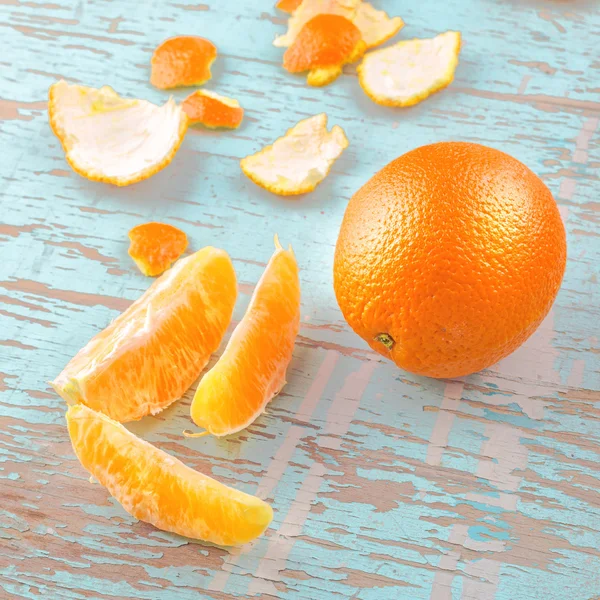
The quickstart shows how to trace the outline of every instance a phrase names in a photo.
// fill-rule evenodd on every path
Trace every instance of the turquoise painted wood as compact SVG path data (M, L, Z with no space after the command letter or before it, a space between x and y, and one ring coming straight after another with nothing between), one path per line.
M0 598L122 598L149 599L244 598L400 600L586 600L600 596L600 385L599 322L600 12L593 0L466 0L376 1L376 5L404 18L407 24L399 38L427 36L449 29L461 30L465 40L454 84L413 109L397 110L376 106L361 91L353 68L328 88L312 89L280 67L282 52L270 44L284 29L285 19L268 0L147 0L0 0L0 203ZM233 258L243 292L234 316L238 320L272 250L272 233L294 245L302 271L302 324L285 391L250 429L228 440L181 438L188 421L190 394L160 415L132 425L130 429L190 465L272 502L276 517L264 538L233 552L161 532L128 516L100 485L92 485L72 453L64 421L64 404L46 384L83 345L150 285L127 256L127 230L148 219L169 222L187 231L193 250L208 244L224 247ZM569 261L563 286L550 316L523 348L494 367L459 381L437 381L406 374L372 353L344 324L331 285L333 247L345 204L362 183L393 158L421 144L451 139L483 142L515 155L543 178L559 202L568 233ZM214 40L220 53L208 88L238 98L248 113L242 128L232 133L191 129L173 164L150 180L124 189L90 182L72 173L47 123L46 89L59 78L94 86L109 84L122 94L163 102L167 96L149 85L149 55L160 41L175 34L200 34ZM253 185L240 171L238 159L273 141L299 119L324 111L346 131L351 145L316 192L293 200L275 197Z

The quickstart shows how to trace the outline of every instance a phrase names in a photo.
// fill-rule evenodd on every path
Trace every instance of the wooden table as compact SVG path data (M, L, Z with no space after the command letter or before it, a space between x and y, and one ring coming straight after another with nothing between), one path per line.
M406 19L400 38L426 37L451 28L463 31L464 46L453 86L410 110L375 106L360 90L353 66L329 88L313 89L281 68L282 51L270 45L286 21L269 0L178 0L168 1L1 0L0 135L2 141L0 239L0 598L174 599L254 597L292 599L433 600L586 600L600 595L599 398L600 383L599 322L600 12L596 1L470 0L376 1L376 5ZM250 429L230 440L184 439L191 394L162 414L131 425L133 431L194 467L273 503L275 518L265 537L235 552L187 540L133 520L99 485L92 485L72 453L64 421L65 404L47 386L72 355L150 285L127 256L129 228L150 219L172 223L188 232L192 250L210 244L225 248L234 260L242 292L234 318L238 320L273 248L273 232L294 245L302 271L302 324L285 391ZM331 289L333 249L345 204L362 183L393 158L418 145L448 139L478 141L504 150L523 161L542 177L558 200L568 233L569 261L563 286L550 316L525 346L493 368L457 381L433 380L406 374L370 351L343 321ZM215 42L220 52L208 87L239 99L248 112L243 126L233 133L191 129L173 164L150 180L124 189L90 182L73 173L47 123L46 89L59 78L94 86L109 84L121 93L162 103L168 95L149 85L149 59L156 44L175 34L202 34ZM238 159L273 141L298 120L323 111L346 131L351 145L315 193L285 200L258 188L241 173Z

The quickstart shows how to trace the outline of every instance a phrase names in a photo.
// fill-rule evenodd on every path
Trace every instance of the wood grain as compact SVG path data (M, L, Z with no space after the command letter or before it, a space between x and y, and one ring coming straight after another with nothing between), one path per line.
M426 0L416 3L377 0L376 6L401 15L407 24L400 38L429 36L451 28L463 32L464 45L454 85L414 108L397 110L376 106L360 91L353 66L329 88L313 89L281 68L281 51L270 44L284 30L285 18L267 2L223 0L134 1L130 0L0 0L0 138L2 142L0 240L0 597L181 599L237 597L386 600L588 600L600 595L600 302L599 297L600 13L596 2L579 0ZM161 532L128 516L99 485L91 485L71 449L64 421L64 404L46 384L81 346L143 292L149 284L127 257L127 230L147 220L164 220L186 230L192 250L208 244L224 247L233 258L243 292L234 318L239 320L272 249L272 233L294 246L302 272L302 327L284 392L252 427L230 440L184 439L191 394L159 416L131 425L132 430L190 465L274 503L275 519L267 535L241 550L227 551ZM409 375L377 357L343 323L331 286L333 248L344 208L352 193L387 162L415 146L448 138L486 143L516 156L540 175L558 200L568 233L569 261L562 289L552 312L535 335L512 356L484 372L456 381L437 381ZM163 103L167 96L149 85L149 61L153 48L166 37L189 33L208 36L220 50L208 88L240 100L247 119L235 133L191 130L173 163L150 180L125 189L86 181L71 171L46 119L47 88L59 78L94 86L109 84L120 93ZM292 200L275 197L253 185L239 170L239 159L272 141L300 119L324 111L345 130L351 144L323 184L312 194Z

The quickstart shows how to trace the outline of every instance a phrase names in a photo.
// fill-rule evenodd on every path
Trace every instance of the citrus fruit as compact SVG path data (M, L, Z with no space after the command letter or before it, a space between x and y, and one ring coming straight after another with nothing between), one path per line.
M276 249L256 287L245 315L234 331L223 353L216 364L200 381L191 406L191 416L195 424L216 436L229 435L245 428L264 412L266 405L284 387L286 370L291 359L300 319L300 288L297 263L292 250L284 250L275 237Z
M345 17L333 14L321 14L314 17L305 24L292 44L286 51L283 58L283 65L286 70L292 73L298 73L308 71L307 84L315 86L326 85L336 79L342 72L342 65L356 61L362 56L366 48L359 29Z
M66 417L69 434L75 454L85 469L104 486L129 514L160 529L188 537L227 546L247 543L263 533L270 523L273 515L271 507L260 499L229 487L184 465L181 461L132 434L122 425L103 414L81 405L69 407Z
M136 226L129 231L130 246L128 252L144 275L151 276L159 275L169 268L172 263L180 257L187 248L188 242L186 234L179 229L171 225L154 222L150 222Z
M230 322L237 294L235 273L230 258L223 250L207 247L178 262L155 282L143 295L105 329L94 337L68 364L51 385L70 404L81 403L123 422L139 419L147 414L155 414L182 396L200 374L212 354L217 348Z
M327 115L323 113L301 121L293 127L283 136L257 153L242 159L240 164L243 171L253 182L273 193L281 195L295 195L310 192L326 177L335 161L349 144L342 128L336 125L328 133L327 128Z
M151 84L158 88L163 89L201 85L212 78L210 68L217 56L217 48L208 40L198 36L177 36L166 40L155 49L151 59Z
M51 128L62 144L68 162L75 172L89 179L123 186L138 182L155 174L170 163L184 138L188 125L188 117L172 98L160 107L143 100L121 98L112 88L105 86L98 89L67 83L61 80L50 87L48 109Z
M545 184L523 164L503 152L473 143L447 142L420 147L394 160L375 175L351 198L345 213L335 251L334 268L334 288L340 308L349 325L377 351L407 371L433 377L457 377L485 369L513 351L533 333L548 312L560 287L566 260L565 231L555 201Z
M243 119L244 111L240 106L238 101L206 90L197 90L188 96L182 104L182 107L190 119L190 124L201 124L209 128L224 128L235 129L239 127Z
M372 48L383 43L395 35L404 25L403 20L399 17L390 17L383 11L375 9L369 2L361 2L358 6L356 14L353 19L354 23L361 32L362 38L368 48Z
M411 106L423 100L435 92L447 87L452 81L457 66L461 43L460 32L449 31L430 39L416 39L400 42L396 44L367 54L358 68L359 82L366 94L376 103L387 106Z

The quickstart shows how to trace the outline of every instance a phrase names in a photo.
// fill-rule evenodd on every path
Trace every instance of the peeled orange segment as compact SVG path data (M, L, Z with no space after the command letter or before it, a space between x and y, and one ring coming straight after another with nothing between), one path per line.
M228 435L244 429L263 413L268 402L279 393L285 384L285 373L291 358L299 326L300 310L300 288L297 263L292 250L284 250L275 237L276 249L256 287L246 313L234 331L222 355L216 364L202 379L196 391L191 407L191 416L195 424L216 436Z
M80 403L122 422L137 420L148 414L155 414L182 396L197 378L218 346L230 322L237 294L235 273L230 259L225 251L211 247L207 247L178 262L162 276L133 304L104 330L98 334L71 360L60 374L51 384L60 396L70 404Z
M147 276L155 276L159 275L169 268L172 263L180 257L187 248L188 242L186 234L176 227L166 224L154 222L137 225L129 231L130 246L128 252L142 273Z
M48 105L50 125L62 144L68 162L75 172L89 179L124 186L146 179L161 170L171 162L183 139L188 125L188 117L172 98L160 107L143 100L124 99L108 86L97 89L60 81L50 87Z
M206 90L198 90L189 95L182 104L182 107L188 116L192 125L198 123L210 128L224 128L235 129L239 127L243 119L244 111L237 100Z
M166 40L156 48L151 59L151 84L158 88L163 89L201 85L213 77L210 68L217 56L217 48L207 39L196 36L178 36Z
M372 48L383 43L395 35L404 25L403 20L399 17L390 17L383 11L375 9L369 2L361 2L359 6L353 21L356 26L361 32L362 38L366 44L367 48Z
M298 8L302 1L303 0L279 0L276 5L276 9L277 8L283 12L292 13Z
M247 543L262 534L270 524L274 512L268 504L258 498L229 487L185 465L177 459L134 435L119 423L82 405L69 407L66 417L69 434L75 454L85 469L104 486L129 514L160 529L188 537L227 546Z
M277 37L272 44L277 47L287 47L291 46L306 23L318 15L325 14L332 14L342 16L352 21L362 0L303 0L288 20L288 31L283 35Z
M342 66L359 59L364 53L366 46L357 27L350 21L342 16L331 14L319 14L306 23L292 44L286 51L283 58L283 67L291 73L309 72L307 79L308 85L319 86L325 85L336 79L342 72Z
M342 128L336 125L328 133L327 128L327 115L323 113L301 121L280 138L259 152L241 160L241 169L255 183L273 193L281 195L295 195L310 192L326 177L335 161L349 144Z
M416 39L402 42L367 54L358 69L360 85L368 96L376 103L388 106L411 106L423 100L435 92L446 87L452 82L457 65L461 42L460 32L450 31L429 39Z

